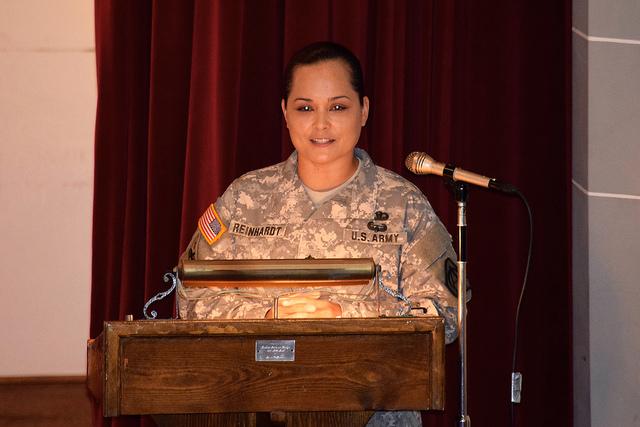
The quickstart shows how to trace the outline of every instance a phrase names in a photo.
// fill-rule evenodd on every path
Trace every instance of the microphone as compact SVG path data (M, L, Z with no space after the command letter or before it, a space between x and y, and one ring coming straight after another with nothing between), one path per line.
M455 181L460 181L478 186L496 190L511 194L519 191L510 184L501 182L497 180L447 164L438 162L424 152L412 152L406 157L405 164L408 170L415 174L419 175L432 174L445 177Z

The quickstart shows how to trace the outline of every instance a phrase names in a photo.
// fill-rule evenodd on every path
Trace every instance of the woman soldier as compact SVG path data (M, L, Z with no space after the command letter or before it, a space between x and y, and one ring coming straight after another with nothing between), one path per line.
M445 267L447 258L456 259L450 236L419 189L399 175L375 165L365 151L355 148L368 117L369 99L365 96L361 66L354 54L343 46L329 42L318 42L305 47L294 55L285 70L285 84L281 107L295 151L285 162L247 173L235 180L224 193L203 215L184 257L199 259L373 258L380 267L383 283L391 292L380 291L377 298L372 298L375 282L354 291L352 286L326 288L322 291L306 292L302 289L291 289L278 295L278 318L329 318L394 316L409 313L416 315L439 315L444 317L446 342L451 343L456 337L456 299L445 286ZM266 288L241 289L178 288L180 317L190 319L236 318L263 318L272 316L274 290ZM368 425L420 425L419 413L376 413Z

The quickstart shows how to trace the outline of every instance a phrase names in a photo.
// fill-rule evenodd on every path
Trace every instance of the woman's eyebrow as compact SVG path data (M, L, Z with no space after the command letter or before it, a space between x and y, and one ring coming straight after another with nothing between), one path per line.
M349 96L345 95L340 95L338 96L337 96L329 98L330 101L333 101L344 98L348 100L352 100L351 99ZM297 97L292 101L298 101L311 102L314 101L310 98Z

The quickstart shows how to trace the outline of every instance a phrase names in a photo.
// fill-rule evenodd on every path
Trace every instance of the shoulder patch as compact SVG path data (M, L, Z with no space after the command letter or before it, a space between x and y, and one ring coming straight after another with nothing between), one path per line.
M198 222L198 227L200 231L205 238L209 245L211 245L215 242L226 232L227 228L223 223L213 204L212 203L200 218Z
M457 263L450 258L446 258L444 266L445 272L445 284L449 291L456 297L458 296L458 276Z
M445 261L445 285L453 295L457 298L458 296L458 267L456 262L451 258L447 258ZM467 278L467 299L470 300L471 296L471 288L469 282Z

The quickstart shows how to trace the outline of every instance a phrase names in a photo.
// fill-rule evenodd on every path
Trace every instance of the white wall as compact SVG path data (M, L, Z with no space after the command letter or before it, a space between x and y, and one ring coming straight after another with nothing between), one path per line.
M93 189L93 149L96 97L93 0L0 0L0 281L0 376L65 375L82 375L85 370L85 343L88 336L89 322L92 205Z
M573 217L574 427L640 426L640 317L637 310L640 297L640 174L638 170L640 151L640 3L636 0L573 0Z

